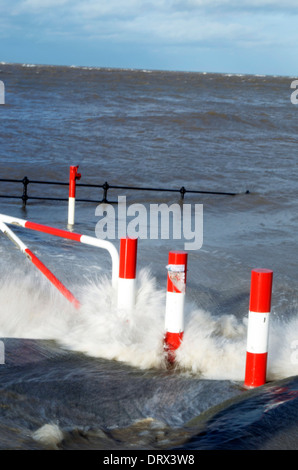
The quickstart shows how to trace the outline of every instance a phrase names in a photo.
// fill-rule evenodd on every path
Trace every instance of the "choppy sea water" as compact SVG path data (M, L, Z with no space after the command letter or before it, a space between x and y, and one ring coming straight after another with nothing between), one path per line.
M279 77L98 69L1 64L0 79L5 83L5 104L0 107L1 127L0 166L1 178L68 182L69 165L78 165L82 175L80 183L179 189L237 193L235 196L187 192L182 202L179 193L108 189L108 199L114 202L120 194L127 196L127 204L139 203L148 208L153 203L203 204L203 245L199 250L189 251L187 280L184 340L177 353L176 367L170 370L166 367L163 346L167 259L169 250L183 248L185 240L141 238L138 245L137 300L135 310L129 315L119 314L111 281L111 261L103 250L15 227L14 231L76 296L83 307L76 311L7 238L1 236L0 334L5 354L1 366L0 449L81 449L179 451L226 449L297 449L297 310L296 259L297 229L296 108L290 101L292 77ZM243 389L251 268L271 268L274 275L269 337L268 384L250 391ZM0 182L0 196L17 195L19 199L0 197L1 213L67 230L67 201L29 199L22 208L22 184ZM98 203L77 202L74 231L95 237L98 218L95 211ZM28 184L28 195L68 198L68 187ZM101 201L103 190L77 185L77 197Z

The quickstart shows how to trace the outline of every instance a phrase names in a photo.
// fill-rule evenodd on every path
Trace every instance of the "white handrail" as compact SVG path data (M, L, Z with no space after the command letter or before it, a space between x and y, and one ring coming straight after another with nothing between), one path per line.
M112 242L85 235L72 232L41 224L40 224L23 219L6 215L4 214L0 214L0 221L5 223L19 226L30 229L50 234L56 236L69 239L100 248L106 249L109 253L111 257L112 263L112 283L113 287L117 287L119 271L119 256L118 252L116 248Z
M76 308L80 308L80 303L74 296L56 277L37 257L22 241L3 221L0 221L0 229L20 250L48 279Z

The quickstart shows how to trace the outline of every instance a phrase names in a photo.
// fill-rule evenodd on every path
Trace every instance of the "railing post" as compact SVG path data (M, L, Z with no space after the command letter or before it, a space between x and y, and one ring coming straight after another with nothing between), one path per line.
M78 172L78 166L70 166L69 187L69 191L68 212L68 225L72 226L73 224L74 226L75 216L75 206L76 184L76 180L81 178L81 174L79 173Z
M181 195L181 198L183 201L184 197L184 196L186 192L186 190L184 186L182 186L179 191Z
M22 181L23 185L23 193L22 197L23 205L23 210L26 206L27 200L28 200L27 187L29 183L29 179L25 176Z
M107 198L107 192L110 186L109 186L108 182L105 182L103 185L103 191L104 189L102 203L108 203Z

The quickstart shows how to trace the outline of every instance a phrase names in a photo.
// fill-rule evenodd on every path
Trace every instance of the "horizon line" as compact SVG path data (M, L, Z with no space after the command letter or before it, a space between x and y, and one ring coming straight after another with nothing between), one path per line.
M163 69L128 67L119 67L88 65L77 65L73 64L69 65L65 64L54 64L40 63L12 62L0 61L0 65L13 65L25 67L55 67L72 68L92 70L102 70L115 71L119 70L124 71L132 71L148 73L160 72L165 73L183 73L209 75L222 75L245 76L266 77L279 78L277 77L288 78L297 78L297 75L279 74L254 73L250 72L221 72L187 70Z

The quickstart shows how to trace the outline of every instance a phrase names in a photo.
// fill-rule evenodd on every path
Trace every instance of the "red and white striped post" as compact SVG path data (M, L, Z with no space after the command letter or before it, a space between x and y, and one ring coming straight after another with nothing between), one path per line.
M137 251L137 239L127 238L121 238L120 241L119 264L118 293L118 308L129 310L133 309L135 305L136 289L135 285L136 279Z
M246 365L244 386L247 388L253 388L266 384L266 382L268 347L269 319L271 308L271 299L272 291L273 271L268 269L254 269L251 273L251 285L248 324L247 339Z
M167 280L166 313L165 314L165 328L164 347L167 354L167 358L170 363L175 362L175 352L179 347L182 341L184 332L184 308L186 284L187 262L187 253L183 251L171 251L169 253L167 271L168 269Z
M78 173L78 166L70 166L69 187L69 192L68 213L68 224L70 225L74 225L75 215L75 205L76 185L76 180L78 180L82 177L80 173Z

